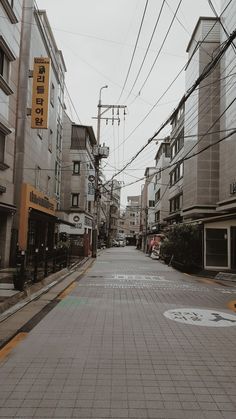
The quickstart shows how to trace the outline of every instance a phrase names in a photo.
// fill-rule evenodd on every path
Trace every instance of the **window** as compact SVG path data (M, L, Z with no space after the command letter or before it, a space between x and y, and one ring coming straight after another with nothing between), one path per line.
M160 220L160 211L156 211L158 212L155 212L155 222L159 222Z
M172 160L179 151L180 151L184 144L184 131L182 130L174 141L172 145L171 146L171 158Z
M80 173L80 161L73 161L73 174L75 175L79 175Z
M51 182L51 177L49 176L47 176L47 181L46 190L48 195L50 192L50 182L51 184L50 180Z
M155 203L157 203L160 199L160 188L155 194Z
M162 179L161 178L161 170L159 169L157 169L158 171L156 175L155 176L155 182L157 185L158 180Z
M35 171L35 185L36 189L39 189L40 185L41 169L39 166L36 166Z
M170 200L170 213L176 212L180 210L181 210L182 206L182 194L180 194L176 196Z
M0 130L0 163L4 163L4 159L5 143L5 136Z
M38 137L42 140L43 136L43 129L37 129L37 133Z
M52 144L53 132L50 128L49 130L48 135L48 149L51 153L52 151Z
M51 83L50 96L50 102L53 107L54 107L55 97L55 87L53 83Z
M135 225L135 222L134 221L130 221L130 225Z
M183 162L179 164L175 167L175 168L170 174L170 186L174 185L182 176L183 178Z
M154 207L155 205L155 201L153 200L149 200L149 207Z
M221 228L206 228L206 266L215 266L228 267L228 234L227 229Z
M78 207L79 205L79 193L72 193L71 196L71 203L72 207Z
M88 201L88 212L91 212L91 201Z
M9 61L5 53L4 54L4 50L0 47L0 75L7 81L8 81L9 75Z

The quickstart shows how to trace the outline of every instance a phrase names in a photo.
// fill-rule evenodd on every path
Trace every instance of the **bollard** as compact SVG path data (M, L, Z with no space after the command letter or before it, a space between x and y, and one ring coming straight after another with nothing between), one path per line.
M37 282L38 265L38 253L39 249L37 247L35 250L34 265L34 269L33 282Z
M44 271L44 277L47 277L48 273L48 247L46 247L45 250L45 256Z
M13 280L14 284L14 288L19 291L23 291L24 287L25 279L25 251L21 251L17 256L16 267L16 273L14 276Z

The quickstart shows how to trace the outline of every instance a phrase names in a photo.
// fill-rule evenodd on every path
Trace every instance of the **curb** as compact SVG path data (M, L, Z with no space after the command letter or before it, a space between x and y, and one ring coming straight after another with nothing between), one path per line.
M12 297L14 302L9 308L9 302L6 302L6 309L1 311L0 318L0 323L2 322L22 308L28 304L36 299L40 298L43 294L47 293L50 289L61 282L66 278L75 272L78 267L81 267L86 264L86 262L90 261L90 257L87 257L72 266L68 272L67 268L48 276L38 283L34 284L30 287L16 295ZM91 264L93 263L93 259L91 259ZM78 276L82 275L78 273Z

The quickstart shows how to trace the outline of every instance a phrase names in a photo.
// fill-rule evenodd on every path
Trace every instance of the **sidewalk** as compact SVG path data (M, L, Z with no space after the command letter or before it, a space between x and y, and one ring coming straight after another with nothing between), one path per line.
M236 299L236 287L228 288L181 273L157 261L151 260L129 248L106 249L89 269L83 268L73 272L43 295L0 324L0 332L18 326L18 335L1 350L2 359L0 380L1 390L1 401L0 416L6 418L33 418L128 419L132 418L155 419L232 419L236 417L236 380L235 357L236 315L227 308L228 301Z

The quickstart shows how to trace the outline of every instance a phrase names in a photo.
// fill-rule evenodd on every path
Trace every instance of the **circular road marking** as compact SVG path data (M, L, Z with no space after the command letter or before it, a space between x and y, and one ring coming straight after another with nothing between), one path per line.
M172 320L186 324L193 325L213 327L223 327L236 326L236 316L234 315L212 309L211 310L195 308L182 308L178 309L174 309L164 312L164 316L171 320Z

